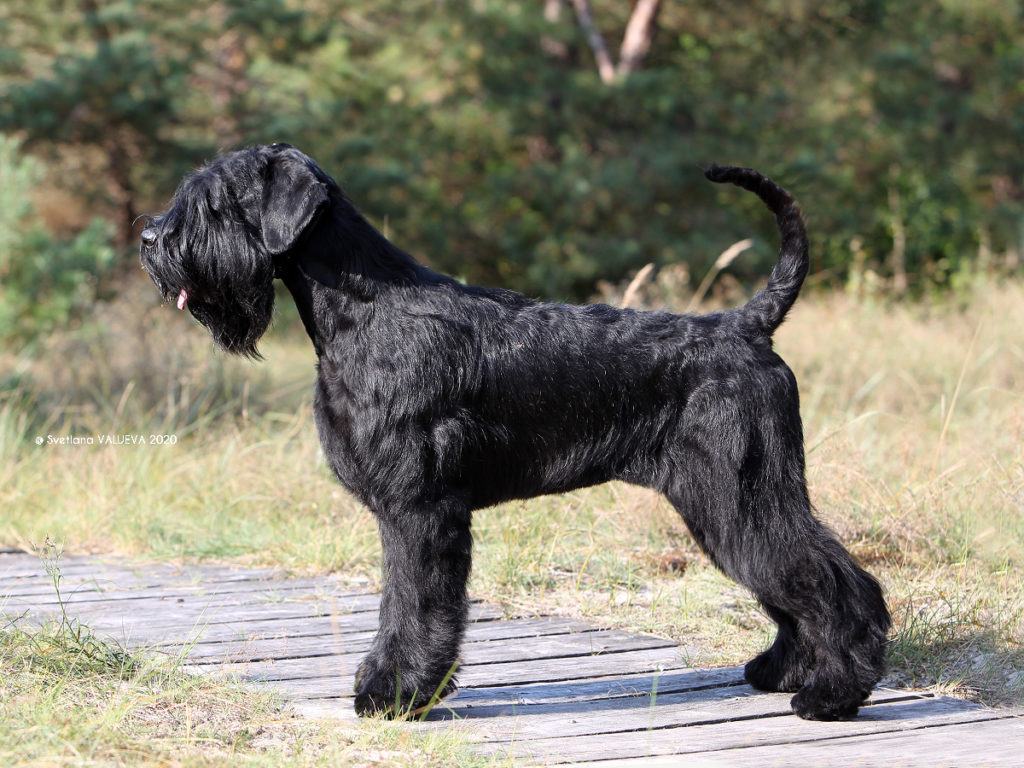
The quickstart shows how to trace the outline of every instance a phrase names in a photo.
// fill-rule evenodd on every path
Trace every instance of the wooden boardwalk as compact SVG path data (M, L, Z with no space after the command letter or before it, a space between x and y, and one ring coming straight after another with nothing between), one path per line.
M666 640L552 617L503 618L496 609L475 603L463 651L460 692L409 728L461 728L487 754L512 755L522 764L593 763L604 768L623 766L832 766L1024 766L1024 719L1017 713L914 692L879 689L855 721L813 724L791 715L787 695L758 693L743 683L741 668L698 670L686 666L687 651ZM128 646L187 654L189 670L203 674L225 675L279 692L295 712L312 716L352 718L353 673L376 628L378 595L349 588L330 578L284 578L273 570L204 565L186 567L67 555L61 559L62 591L69 615ZM36 555L0 552L0 612L33 621L56 615L60 609L50 580Z

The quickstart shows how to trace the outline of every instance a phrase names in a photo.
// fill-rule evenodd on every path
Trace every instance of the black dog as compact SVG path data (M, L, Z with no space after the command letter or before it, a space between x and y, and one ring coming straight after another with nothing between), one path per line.
M756 193L776 215L782 238L780 257L766 288L739 310L703 316L538 303L510 291L469 287L423 267L374 229L315 162L291 146L276 143L222 156L183 180L167 213L151 218L142 236L141 261L165 298L189 309L222 349L257 357L256 343L271 323L275 276L289 288L319 358L314 409L324 454L340 482L375 514L382 538L384 581L378 634L357 675L355 707L360 714L424 705L434 693L450 693L467 615L466 581L471 569L471 511L508 500L564 491L616 479L657 489L669 498L714 564L753 592L780 629L773 646L746 665L747 681L765 691L796 691L791 704L801 718L851 718L882 675L889 618L879 586L812 515L806 488L797 386L791 371L772 349L771 336L795 300L809 265L801 213L787 192L752 169L710 167L706 175L714 182L731 182Z

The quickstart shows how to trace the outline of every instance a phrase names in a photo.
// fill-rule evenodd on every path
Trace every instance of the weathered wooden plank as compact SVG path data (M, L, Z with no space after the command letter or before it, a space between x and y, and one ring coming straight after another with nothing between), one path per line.
M461 688L428 716L427 720L452 717L446 710L452 709L458 714L476 708L523 706L569 703L574 706L586 708L591 702L606 699L648 697L653 690L657 695L714 689L745 684L742 667L708 670L682 669L608 677L572 679L567 681L475 688ZM293 700L289 705L290 709L310 716L323 717L347 716L352 707L351 695L344 698L302 698Z
M288 618L255 619L223 624L209 624L202 627L200 632L189 638L199 643L247 642L253 639L270 638L297 638L305 635L318 636L365 632L377 629L378 615L375 611L349 614ZM158 642L153 643L157 646L175 646L184 644L181 633L171 632Z
M759 693L747 685L714 687L675 693L657 693L653 696L606 698L570 702L523 704L517 702L485 706L465 705L455 697L425 719L436 727L442 727L450 720L472 721L473 737L489 740L533 739L547 737L553 734L578 736L657 727L707 720L712 712L719 718L739 713L775 716L789 713L788 698L780 695Z
M377 630L378 612L341 613L331 610L318 610L316 606L298 601L286 604L257 606L246 614L210 611L205 614L185 618L161 612L159 618L127 612L95 619L74 612L72 616L86 623L93 631L130 647L163 648L169 650L203 639L243 639L255 633L289 633L303 628L321 635L333 631L347 632ZM470 619L474 622L490 622L501 618L501 612L488 606L475 605L470 607ZM55 614L51 612L44 615L32 613L25 617L27 621L40 623L54 618ZM18 615L12 610L8 615Z
M656 648L671 648L675 645L670 641L643 635L633 635L617 630L606 630L583 635L554 635L532 638L527 642L469 642L462 645L463 671L473 666L508 662L512 660L535 660L545 658L567 659L579 656ZM218 674L241 675L248 680L275 680L298 679L325 675L324 669L332 669L333 657L353 655L362 656L369 652L373 634L359 642L352 642L353 636L330 638L317 638L318 648L298 654L260 657L259 648L255 649L249 660L237 658L201 659L199 663L189 661L189 668L205 664L219 667Z
M792 744L846 736L860 736L944 725L987 721L999 716L991 710L979 707L964 707L962 702L950 699L916 699L865 708L853 721L826 723L801 720L794 715L748 719L699 721L676 726L579 736L555 737L483 744L479 747L483 753L562 762L644 757L671 754L688 754L774 744ZM781 699L780 694L763 694Z
M558 659L515 661L468 667L460 674L460 682L465 687L489 687L500 685L558 681L605 675L615 675L684 667L684 649L677 647L661 647L654 649L608 653L599 655L576 657L568 665Z
M257 604L240 607L226 607L213 605L187 610L176 610L179 606L171 604L159 612L159 618L154 618L152 613L121 611L99 615L76 611L73 616L98 634L107 636L130 647L150 646L166 640L169 635L185 639L201 637L210 626L229 625L236 631L244 631L248 621L274 619L300 619L337 615L340 619L348 615L324 603L291 603ZM362 614L365 627L375 625L377 612L367 611ZM49 612L43 617L38 610L28 618L33 621L54 617L55 613Z
M299 637L292 636L251 638L243 641L213 642L196 643L188 652L188 662L191 667L199 668L206 666L240 665L300 658L311 658L367 651L376 633L376 629L364 629L357 632L329 632Z
M371 595L375 593L338 581L319 579L241 579L225 573L222 578L213 578L196 581L182 578L158 578L140 579L130 574L117 574L112 578L94 575L80 579L64 579L60 586L61 599L66 605L93 602L112 602L120 600L160 599L206 595L222 595L256 593L265 593L270 596L286 597L303 593L320 596L345 595ZM58 596L51 581L41 579L6 581L0 576L0 599L20 607L58 605Z
M650 636L633 635L617 630L600 630L595 632L538 636L525 639L463 643L462 649L463 666L505 661L550 658L569 658L614 651L675 647L673 642ZM190 653L190 664L215 664L221 666L223 672L230 674L237 672L257 680L260 669L270 669L275 679L282 679L286 676L299 678L309 676L303 673L308 669L320 669L313 661L318 658L356 653L362 655L368 651L373 638L371 634L312 638L312 642L299 640L288 644L288 650L268 654L260 643L248 651L240 651L232 657L206 657L192 662Z
M94 628L142 627L148 630L189 626L199 628L221 624L242 625L250 621L272 619L302 619L337 616L342 617L357 614L365 615L365 621L373 621L377 615L373 609L354 611L323 601L304 603L296 601L275 603L258 603L236 606L212 605L200 606L187 610L175 610L177 606L168 606L168 610L161 615L159 621L147 621L145 617L137 619L122 612L113 612L97 616L84 613L83 620Z
M145 597L160 597L196 594L223 594L233 592L248 592L264 590L288 593L300 590L333 594L370 595L374 592L364 589L355 589L341 580L319 579L239 579L237 573L223 573L219 579L212 572L207 579L201 572L198 579L188 578L186 574L166 575L137 575L133 573L123 572L109 575L96 573L84 574L80 577L61 579L60 592L62 597L69 600L134 599ZM56 602L56 595L52 582L46 578L5 583L0 576L0 594L12 598L23 598L39 603Z
M545 738L556 734L560 737L618 733L629 731L670 728L725 721L791 716L790 695L760 692L747 685L721 687L635 698L603 699L569 703L480 708L459 708L457 698L445 704L445 711L432 712L427 719L435 727L444 727L445 720L460 719L470 721L473 726L473 737L489 740L524 740ZM872 697L872 707L921 698L909 696L904 692L879 690Z
M13 556L5 555L0 557L0 578L14 578L22 576L30 576L45 575L45 568L42 560L37 555L27 555ZM131 565L122 560L107 560L99 558L65 555L59 559L59 566L62 572L71 573L109 568L107 569L129 570ZM155 567L170 567L165 565Z
M296 580L302 577L290 577L276 569L247 569L230 566L206 566L149 564L136 566L98 565L91 567L84 566L67 571L61 568L61 585L88 583L99 581L126 588L170 585L197 585L255 581L283 583ZM0 567L0 589L9 584L16 582L21 586L52 588L52 578L40 565L36 573L15 576L4 574ZM319 583L348 585L350 591L365 591L365 584L357 584L338 577L325 576L313 578Z
M49 577L21 577L13 579L9 579L0 574L0 597L9 598L21 597L26 598L33 598L37 596L47 596L55 594L53 583ZM105 576L90 575L79 578L64 578L61 582L61 592L87 591L105 588L109 589L120 588L131 588L139 583L138 579L126 574L115 574L113 578L109 579ZM119 586L118 578L123 580L124 586Z
M674 642L649 635L632 634L613 629L584 633L576 633L535 638L528 641L477 643L472 643L464 646L464 670L476 665L547 659L564 659L568 667L573 667L577 658L604 654L657 649L678 649Z
M290 599L272 599L261 592L252 593L158 598L145 598L126 604L122 599L69 605L68 613L95 627L104 627L112 621L120 624L121 620L144 616L158 616L158 624L174 623L180 625L192 623L201 617L217 616L217 621L234 621L247 618L257 618L280 615L322 615L376 611L379 605L379 595L352 595L323 596L298 594ZM36 614L59 615L59 606L45 604L32 607ZM274 608L282 609L285 613L275 613Z
M162 584L146 586L112 584L99 580L93 580L79 584L62 584L60 601L52 586L37 592L19 592L0 589L0 595L6 595L10 604L40 606L57 604L62 601L67 605L100 602L132 601L146 599L167 599L254 594L269 599L284 599L300 596L323 598L331 597L368 596L374 594L366 591L356 592L340 584L335 586L321 579L291 579L286 581L264 580L239 580L202 582L198 584Z
M459 671L458 676L461 685L465 687L486 687L571 679L577 675L581 677L630 673L683 666L678 649L672 648L651 649L572 658L571 664L559 659L547 659L469 666ZM297 679L252 681L255 685L287 695L310 699L346 695L351 691L351 682L338 679L349 670L322 668L321 675Z
M130 576L141 579L157 576L164 578L186 577L193 580L199 578L210 580L229 578L245 579L265 579L282 577L282 570L273 568L250 568L234 565L205 565L177 564L97 558L86 556L70 556L64 555L57 564L63 579L86 578L102 574ZM7 563L7 556L0 556L0 582L22 578L38 578L47 581L51 579L39 557L29 556L15 564Z
M194 644L189 653L190 660L203 659L235 661L233 662L289 658L314 654L324 649L325 643L343 633L326 623L321 632L252 635L243 640L204 641ZM600 631L599 627L592 627L574 620L530 619L513 619L504 621L472 622L466 628L465 643L490 642L501 640L527 640L533 638L574 633L587 633ZM346 642L370 641L376 630L348 633L359 637L345 637Z
M678 661L678 648L656 639L653 648L636 648L643 642L625 635L625 641L613 635L607 644L609 648L595 656L589 645L577 646L571 643L560 642L560 638L545 638L526 649L509 646L494 647L483 644L467 646L466 651L474 655L460 667L459 678L464 685L480 684L495 685L506 675L523 675L525 664L530 667L531 675L555 675L563 679L571 677L582 667L615 670L622 659L649 665L663 661L667 658ZM365 648L355 652L273 661L221 665L219 673L247 681L286 681L332 676L337 668L345 668L353 662L357 663L365 653ZM504 660L515 655L517 660Z
M894 768L901 766L928 766L934 768L955 766L1019 768L1024 762L1024 722L1018 717L936 727L932 723L925 728L886 734L833 738L821 741L730 750L724 755L731 766L781 766L785 765L824 766L849 765Z
M270 567L250 567L228 564L224 565L202 564L168 564L165 571L158 568L154 570L150 564L138 563L128 569L140 579L146 579L164 574L167 578L198 583L285 580L289 578L281 569ZM324 581L333 581L333 577L325 576Z
M309 616L244 619L233 622L195 624L187 628L175 624L151 626L146 631L146 646L171 648L194 642L210 641L214 642L243 641L255 637L297 637L307 634L321 636L376 630L378 623L378 615L375 611L349 614L331 614L319 616ZM489 606L473 605L470 609L470 625L497 622L502 616L501 612Z
M215 623L274 617L278 618L343 614L377 611L381 599L375 594L304 595L300 591L290 598L273 600L271 596L260 592L236 594L232 593L212 596L201 595L167 598L152 597L139 600L127 605L121 600L90 602L74 605L68 613L97 629L103 629L126 622L136 623L138 617L147 616L146 624L151 627L168 626L190 626L200 619L207 623ZM33 613L52 616L60 614L59 606L45 604L32 607ZM501 612L482 606L477 609L476 616L499 617ZM11 612L22 610L23 606L11 604Z
M990 720L868 735L830 738L807 742L700 752L687 756L678 755L607 760L573 763L573 768L674 768L697 765L708 768L727 768L799 766L810 768L831 768L835 766L855 766L859 768L901 768L925 766L929 768L1018 768L1022 763L1021 756L1024 752L1024 725L1019 718L1002 717Z
M101 614L77 613L94 628L105 628L144 624L148 628L160 629L187 626L206 626L218 624L234 624L241 625L265 619L301 619L337 616L339 620L349 616L362 615L361 622L368 622L367 626L377 626L377 612L373 605L373 601L380 601L377 596L337 599L298 600L273 603L253 603L237 605L219 605L215 603L205 606L184 607L173 604L161 611L159 620L143 619L137 620L117 610L106 611ZM470 614L474 620L491 620L501 618L501 612L487 606L471 607Z
M145 577L129 569L113 567L96 567L90 568L84 566L61 572L61 585L85 583L100 580L107 580L128 584L137 583ZM53 579L40 565L35 572L6 573L0 568L0 591L14 591L18 589L53 589ZM159 574L150 574L150 579L174 579L174 573L168 570Z
M601 699L631 698L656 694L677 693L744 684L743 669L739 667L704 670L685 667L648 672L589 678L585 677L562 681L473 688L461 688L449 702L456 707L476 707L541 704L578 703Z
M340 634L376 630L378 622L377 612L364 612L352 614L329 614L314 616L304 615L243 619L220 622L199 620L187 626L179 624L119 625L97 629L94 624L88 624L94 631L134 647L176 654L178 649L201 640L235 640L247 638L253 634L277 634L287 636L304 628L321 636L336 626Z

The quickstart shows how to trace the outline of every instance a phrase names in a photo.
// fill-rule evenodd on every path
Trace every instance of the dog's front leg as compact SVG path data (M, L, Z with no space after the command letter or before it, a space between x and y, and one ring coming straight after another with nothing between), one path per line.
M454 674L467 616L466 584L471 568L470 512L460 501L443 501L429 506L387 510L376 513L383 549L383 587L378 634L369 653L360 666L356 677L355 708L359 715L382 713L393 716L426 705L435 695L439 698L455 690Z

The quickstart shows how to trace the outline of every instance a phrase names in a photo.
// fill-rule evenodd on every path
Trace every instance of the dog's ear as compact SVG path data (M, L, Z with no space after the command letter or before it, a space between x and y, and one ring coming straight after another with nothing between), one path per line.
M308 160L299 152L290 148L271 159L266 172L263 194L261 223L264 242L268 253L275 256L289 251L329 200L326 186L315 175Z

